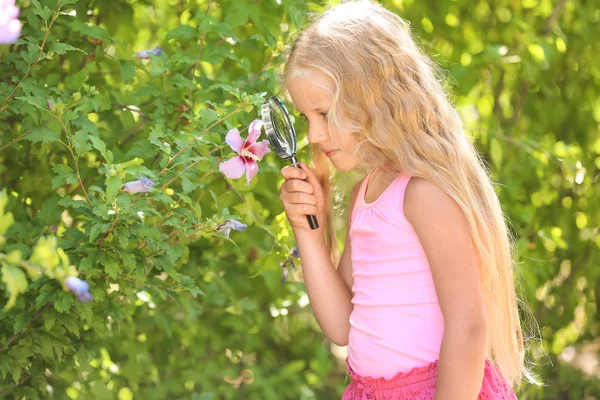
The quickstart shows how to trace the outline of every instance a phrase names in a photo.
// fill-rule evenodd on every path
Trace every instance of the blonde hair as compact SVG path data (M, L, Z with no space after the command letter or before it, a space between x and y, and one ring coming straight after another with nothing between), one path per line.
M466 134L461 120L437 77L435 65L418 48L411 36L409 25L396 14L371 1L359 1L340 4L323 13L299 34L292 47L281 78L284 89L290 77L297 73L317 71L331 78L335 84L334 100L328 114L330 132L349 131L357 145L357 154L364 165L379 169L387 182L402 171L436 184L459 205L467 220L482 265L482 281L488 325L487 357L494 362L511 385L519 385L524 375L533 383L535 378L526 366L524 345L513 273L512 238L507 227L503 211L484 163ZM333 222L331 173L328 159L312 144L314 166L326 196L325 224L326 237L334 266L339 259Z

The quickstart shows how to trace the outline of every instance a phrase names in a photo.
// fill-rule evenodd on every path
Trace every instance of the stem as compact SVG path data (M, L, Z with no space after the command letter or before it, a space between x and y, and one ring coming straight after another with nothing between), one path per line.
M163 185L161 186L159 190L162 190L167 187L174 181L180 177L183 173L190 169L201 161L204 161L201 159L196 161L182 170L179 174L174 177L169 181ZM212 172L214 165L213 165L210 170L206 172L204 176L200 178L200 181L204 179L210 172ZM218 162L222 159L219 157Z
M90 206L92 206L92 203L86 192L81 176L78 163L73 149L73 145L67 130L66 126L63 121L61 116L60 118L56 118L61 124L63 128L69 144L68 148L71 155L73 159L75 165L77 177L83 192Z
M201 224L200 227L195 230L191 233L187 235L170 245L170 247L174 247L175 246L184 240L192 236L197 233L205 227L204 224ZM158 249L146 256L146 258L149 258L159 252L164 251L164 249Z
M553 29L557 22L561 12L564 7L566 3L566 0L560 0L554 7L550 17L548 20L543 32L544 36L548 35L552 29Z
M108 229L104 233L102 239L99 241L98 246L101 250L105 239L113 230L114 229L119 218L118 212L116 212L115 217L112 223Z
M5 351L11 343L18 339L22 334L24 334L28 327L33 322L39 317L40 317L42 313L44 310L52 305L52 303L50 303L45 305L37 311L33 318L24 326L22 327L20 331L16 333L9 338L8 339L6 344L1 347L0 348L0 353Z
M177 153L176 153L174 157L170 158L165 165L159 172L157 175L157 177L163 174L169 165L174 161L185 151L198 139L195 136L192 140ZM247 104L244 103L235 110L218 120L202 131L200 133L198 136L200 136L228 118L236 114L242 110Z
M44 269L40 267L23 260L19 260L19 265L29 271L32 271L36 273L42 274L44 273ZM5 260L6 260L7 256L5 253L0 253L0 259Z
M4 150L5 148L9 147L23 139L24 137L33 131L34 130L28 130L16 138L12 141L5 145L1 147L0 146L0 151Z
M171 215L173 210L181 203L182 199L178 199L174 206L170 208L163 218L162 218L154 224L154 228L158 228L157 227L162 225L165 220Z
M162 73L163 92L163 103L166 107L167 101L167 93L165 77L165 73Z
M0 151L4 150L5 149L22 140L22 139L33 131L33 129L30 130L23 133L19 136L9 143L1 147L0 146ZM63 112L65 112L76 106L76 105L80 103L80 101L78 101L65 108ZM49 122L50 122L54 119L57 119L54 115L50 113L52 119L47 120L43 125L38 125L41 126L47 126Z
M261 73L265 70L279 53L273 53L270 58L264 66L252 75L242 84L238 87L236 88L236 92L240 90L248 84L253 80ZM228 100L233 96L234 92L232 92L227 96L223 102L224 103Z

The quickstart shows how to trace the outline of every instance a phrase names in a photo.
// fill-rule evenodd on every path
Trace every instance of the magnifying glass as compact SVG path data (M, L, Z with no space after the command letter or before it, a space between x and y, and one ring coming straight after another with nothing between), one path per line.
M296 138L296 133L289 114L283 102L276 96L272 96L262 105L261 110L262 119L268 139L272 147L278 155L282 158L290 161L291 165L301 168L296 158L297 143ZM313 230L319 227L316 217L313 215L307 215L308 224Z

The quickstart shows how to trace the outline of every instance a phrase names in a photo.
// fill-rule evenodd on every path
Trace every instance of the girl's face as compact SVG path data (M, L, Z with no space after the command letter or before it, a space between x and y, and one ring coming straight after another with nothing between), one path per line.
M335 86L333 81L326 75L317 71L307 71L306 73L298 74L289 79L287 88L295 107L308 122L308 142L318 144L323 152L328 156L335 168L341 171L351 170L360 164L360 159L354 154L355 145L349 132L342 131L330 132L327 119L327 115L333 103ZM335 141L332 140L331 134L335 134Z

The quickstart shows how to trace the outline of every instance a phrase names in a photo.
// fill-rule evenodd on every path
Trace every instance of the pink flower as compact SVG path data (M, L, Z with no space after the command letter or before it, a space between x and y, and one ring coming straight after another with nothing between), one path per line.
M249 133L247 138L244 142L238 130L234 129L230 130L226 137L226 141L230 146L238 155L234 158L220 164L219 170L231 179L239 179L246 172L246 186L248 186L251 179L255 177L258 171L257 161L260 161L265 155L271 151L267 140L256 142L261 133L261 129L263 124L261 120L254 120L249 127Z
M15 0L0 0L0 44L7 44L16 42L20 35L21 31L21 22L18 20L19 10L14 4Z

